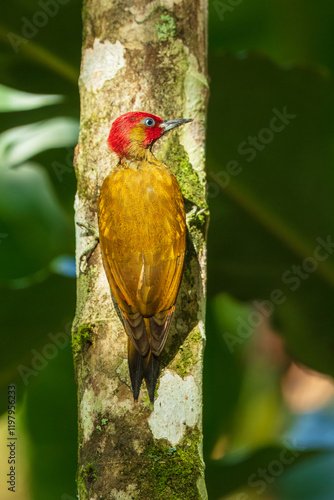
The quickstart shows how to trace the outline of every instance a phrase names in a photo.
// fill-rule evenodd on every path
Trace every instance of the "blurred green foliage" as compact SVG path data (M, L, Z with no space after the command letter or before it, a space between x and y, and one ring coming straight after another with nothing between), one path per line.
M81 3L75 0L62 4L54 2L58 10L55 15L48 15L47 26L37 28L33 22L35 13L43 10L38 2L27 0L17 0L2 11L0 25L0 63L1 67L0 108L1 113L0 130L0 283L3 287L1 306L1 404L4 411L7 383L16 382L19 405L25 394L24 418L31 448L29 459L33 473L31 480L31 499L60 499L64 493L75 498L76 492L75 480L77 451L76 394L69 335L75 308L75 280L56 273L64 268L59 262L59 256L74 255L73 203L75 192L75 177L72 164L73 148L77 141L79 110L77 81L80 62L81 22ZM66 345L57 346L58 336Z
M334 487L330 472L333 462L332 441L324 446L322 412L313 414L314 446L304 446L303 415L293 415L282 400L281 385L290 360L277 354L271 359L257 342L269 316L285 342L286 354L320 372L333 375L334 317L333 307L334 265L332 242L334 185L332 136L334 131L333 72L334 7L331 1L301 0L244 1L210 0L209 65L211 84L207 138L207 166L211 217L209 237L207 335L204 381L204 452L207 464L207 482L210 500L235 493L235 500L248 500L270 492L271 500L332 500ZM81 45L81 3L77 0L57 5L44 26L37 28L32 21L41 6L32 0L15 0L2 12L0 24L0 159L0 282L2 286L1 317L1 395L5 394L8 382L16 382L19 401L25 393L24 417L31 443L32 499L59 499L62 495L75 496L76 444L76 394L68 335L70 322L74 315L75 285L66 258L74 254L73 202L75 191L75 179L71 161L78 131L79 104L77 84ZM288 449L297 458L267 479L258 479L259 470L283 466L277 458ZM333 426L333 412L326 420ZM290 428L289 442L283 439Z

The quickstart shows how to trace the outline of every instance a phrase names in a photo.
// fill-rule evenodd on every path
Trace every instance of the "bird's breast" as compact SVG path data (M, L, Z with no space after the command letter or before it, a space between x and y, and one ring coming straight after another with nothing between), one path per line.
M166 168L145 168L136 170L128 168L122 168L108 176L102 187L100 201L100 230L106 238L118 240L118 246L126 245L128 249L142 252L148 255L154 253L156 247L164 246L168 247L180 236L184 229L184 212L183 199L177 181L171 172Z

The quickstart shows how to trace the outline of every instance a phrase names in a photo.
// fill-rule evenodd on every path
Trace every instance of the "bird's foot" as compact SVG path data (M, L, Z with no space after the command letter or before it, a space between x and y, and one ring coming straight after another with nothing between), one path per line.
M201 215L207 216L209 215L209 211L208 207L207 207L200 209L195 205L194 205L191 211L186 214L186 220L187 226L193 225L196 221L196 220L200 218Z
M77 226L84 230L80 236L93 237L93 241L84 249L80 256L79 261L79 268L82 273L86 271L88 262L99 242L99 232L96 226L92 224L87 222L83 223L79 222L76 222Z
M81 236L93 236L97 241L99 238L99 231L97 227L95 225L88 222L83 223L78 221L77 220L76 225L79 227L84 230L86 231L82 233Z

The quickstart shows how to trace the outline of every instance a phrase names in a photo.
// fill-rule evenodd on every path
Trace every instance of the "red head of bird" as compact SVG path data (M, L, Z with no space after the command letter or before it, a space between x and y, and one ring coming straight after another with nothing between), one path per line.
M120 157L124 157L129 158L140 155L145 149L150 148L156 140L168 131L192 120L186 119L165 120L152 114L141 112L130 112L122 115L113 122L108 139L108 146Z

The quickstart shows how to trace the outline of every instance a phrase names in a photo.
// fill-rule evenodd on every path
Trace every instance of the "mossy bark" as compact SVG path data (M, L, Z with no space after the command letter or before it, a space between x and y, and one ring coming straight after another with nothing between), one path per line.
M154 410L150 405L144 384L138 405L133 403L127 365L127 339L116 307L111 297L102 262L99 244L91 254L84 251L94 240L77 225L77 309L73 329L73 350L78 388L79 420L79 451L78 486L80 499L206 499L202 453L202 362L205 337L204 328L206 276L206 242L207 212L203 212L189 221L184 274L168 341L161 358L162 370L158 384ZM112 122L121 114L131 111L146 111L165 118L194 118L193 122L169 134L155 145L154 152L176 175L185 199L186 210L206 208L206 188L204 168L204 149L205 123L208 88L206 70L206 50L207 3L203 0L162 0L158 2L119 0L86 0L83 10L83 25L84 33L80 85L81 107L81 126L79 143L76 149L75 165L78 187L75 205L77 222L97 227L97 200L103 180L118 161L107 148L106 140Z

